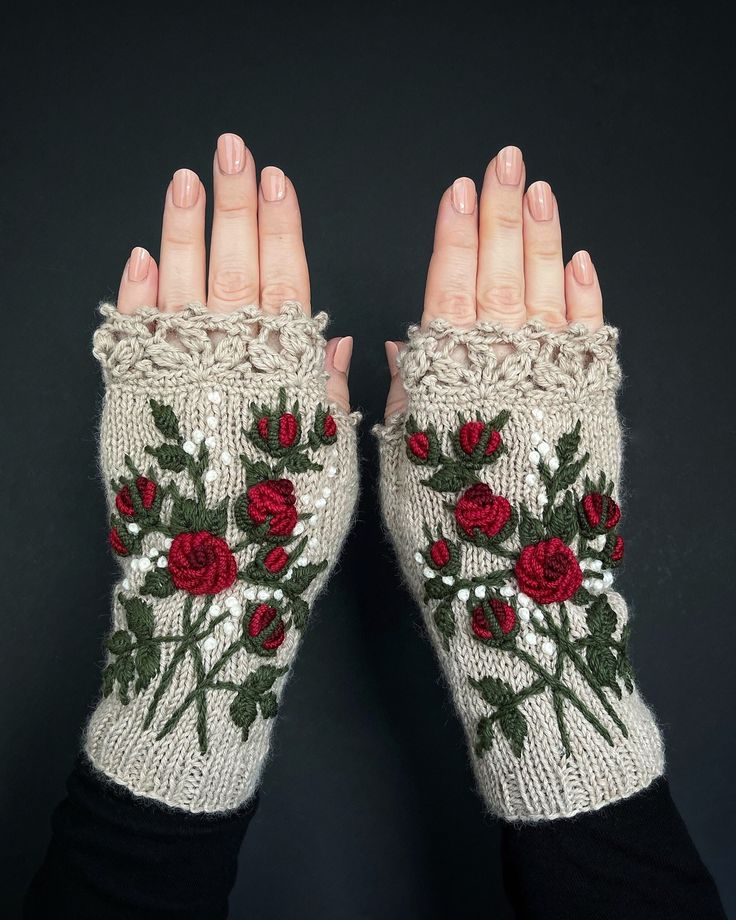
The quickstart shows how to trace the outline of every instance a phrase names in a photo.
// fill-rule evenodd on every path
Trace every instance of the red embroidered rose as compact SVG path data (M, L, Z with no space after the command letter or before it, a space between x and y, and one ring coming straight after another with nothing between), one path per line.
M285 448L291 447L297 439L299 431L298 423L296 417L290 413L284 413L279 417L278 424L278 440L280 445Z
M427 461L430 450L430 439L426 433L420 431L410 435L406 438L407 449L413 456L421 461Z
M486 483L479 483L469 488L459 499L455 509L455 517L458 525L470 539L476 538L479 532L490 538L494 537L500 533L509 521L511 517L511 505L505 497L494 494Z
M616 536L610 556L611 562L618 563L623 559L625 548L624 539L620 536Z
M194 595L214 595L228 588L235 582L237 575L237 563L226 541L206 531L192 533L182 533L174 537L168 556L168 569L175 587Z
M485 641L499 639L511 633L517 622L515 610L511 606L498 599L491 600L474 608L471 617L471 627L474 634L479 638Z
M282 546L277 546L269 551L264 558L264 566L271 574L277 574L284 569L289 560L289 556Z
M430 556L434 565L438 568L442 568L449 563L451 556L449 548L447 543L443 538L434 542L430 549Z
M330 439L334 438L337 433L337 425L334 418L331 414L327 414L324 419L322 429L323 437Z
M285 629L284 624L277 609L267 604L260 604L253 611L247 624L247 635L253 640L261 640L251 644L251 648L273 651L283 643L285 636Z
M264 441L268 441L269 437L270 420L267 416L260 418L257 422L257 428L260 436Z
M558 537L553 538L523 547L515 565L515 573L520 590L540 604L548 604L567 600L575 594L582 584L583 575L576 557L569 547Z
M581 525L586 534L593 535L600 534L612 529L619 523L621 515L620 509L616 501L609 496L598 492L593 492L585 495L581 502L580 509Z
M112 528L109 533L108 538L110 544L115 553L121 556L125 556L129 554L129 551L123 542L117 529L118 528Z
M262 524L270 519L268 534L272 536L286 537L290 535L296 526L298 517L296 507L296 500L293 483L285 478L277 480L268 480L251 486L247 491L247 514L255 524Z
M481 421L471 421L465 423L460 429L458 435L458 439L460 446L464 453L472 455L481 439L485 434L487 427L485 423ZM484 454L486 456L491 456L497 451L501 444L501 436L498 431L492 430L488 438L488 442Z
M140 498L143 508L147 510L151 508L155 500L157 491L156 483L149 479L143 476L138 476L135 481L135 488ZM136 513L131 494L130 487L126 485L117 494L115 500L115 504L118 511L123 517L134 517Z

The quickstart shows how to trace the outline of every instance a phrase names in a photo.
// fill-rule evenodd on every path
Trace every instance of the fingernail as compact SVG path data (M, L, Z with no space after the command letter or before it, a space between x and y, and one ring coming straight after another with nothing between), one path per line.
M199 193L199 180L196 174L191 169L184 168L178 170L174 173L172 185L172 198L174 205L180 208L190 208L196 203Z
M506 146L497 154L496 161L496 171L498 180L502 185L515 186L521 182L523 160L521 150L514 146Z
M475 210L476 198L475 185L471 179L465 177L456 179L452 186L451 198L453 207L457 213L464 214L472 214Z
M150 263L150 254L143 247L136 247L132 249L129 260L127 273L129 282L140 282L145 280L148 275Z
M261 186L264 199L270 202L279 201L284 198L286 191L285 175L281 169L273 166L270 166L263 169L261 175Z
M333 357L333 366L339 372L347 374L349 370L353 348L353 340L352 336L347 336L340 339L335 349Z
M244 168L246 156L246 150L244 142L238 135L228 133L220 136L217 143L217 153L218 165L221 172L228 175L233 175L241 172Z
M572 258L572 264L573 274L577 282L583 285L590 285L594 283L595 276L591 258L587 251L578 251Z
M537 181L531 185L527 191L527 196L529 208L533 218L538 221L547 221L553 219L554 209L554 201L552 191L550 185L544 181Z

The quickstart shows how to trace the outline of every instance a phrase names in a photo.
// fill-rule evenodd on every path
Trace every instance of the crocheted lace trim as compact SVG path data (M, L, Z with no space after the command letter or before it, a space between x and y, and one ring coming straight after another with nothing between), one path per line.
M278 314L265 314L256 305L245 306L227 314L213 313L200 303L190 303L177 313L163 313L145 306L132 315L121 314L111 303L103 303L99 308L104 320L94 335L93 353L100 362L108 381L130 383L155 380L164 382L199 381L216 379L222 383L243 381L243 377L272 377L284 386L304 387L306 380L321 380L325 379L323 331L329 319L324 312L308 318L298 302L288 301L283 304Z

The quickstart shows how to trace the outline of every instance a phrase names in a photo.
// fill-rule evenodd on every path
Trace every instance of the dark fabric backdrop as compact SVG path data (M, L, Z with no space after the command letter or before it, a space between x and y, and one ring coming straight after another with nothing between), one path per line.
M356 336L352 397L366 415L362 436L363 492L358 522L328 594L321 600L288 688L258 815L245 842L231 914L258 919L507 917L498 858L498 827L481 813L459 731L415 607L401 587L376 514L375 453L368 428L380 417L387 380L382 343L419 316L437 198L458 174L481 178L486 162L503 144L516 143L525 153L529 179L548 178L560 199L567 255L584 246L592 252L604 286L609 321L621 327L626 384L621 403L628 430L625 523L629 559L621 580L635 616L633 651L642 687L664 726L673 793L728 905L736 911L733 756L733 407L725 404L732 387L733 286L724 237L733 224L733 178L725 147L730 132L725 21L708 4L570 4L413 7L401 4L360 14L345 4L181 4L174 9L29 5L4 23L3 88L6 101L0 194L3 207L2 282L2 609L3 841L0 913L11 918L46 845L50 811L60 797L97 684L114 566L105 544L105 515L94 453L101 384L89 350L97 300L114 294L129 248L140 243L157 253L163 192L173 169L187 164L208 181L217 133L241 132L260 166L277 163L292 177L300 194L316 306L332 313L332 333Z

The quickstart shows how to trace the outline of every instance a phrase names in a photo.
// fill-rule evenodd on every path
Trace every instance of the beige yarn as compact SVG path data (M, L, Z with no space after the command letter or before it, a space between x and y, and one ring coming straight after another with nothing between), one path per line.
M187 438L197 429L216 439L210 462L218 477L206 485L208 506L242 494L247 489L241 453L256 461L264 456L242 433L251 423L251 402L276 406L281 388L285 389L289 406L298 399L305 431L312 424L318 404L327 405L323 330L328 319L324 313L308 319L298 303L286 302L277 316L265 314L249 305L229 314L214 314L198 303L170 315L146 308L131 316L121 314L109 303L100 307L105 320L94 335L94 354L100 361L107 386L102 417L100 458L104 481L124 475L126 454L143 471L153 462L143 447L161 442L148 404L151 397L172 407ZM228 714L234 694L223 692L208 694L208 751L200 752L192 706L173 730L159 741L156 733L197 682L191 656L187 656L162 700L148 729L142 725L158 680L123 705L114 693L100 701L87 726L85 751L96 768L133 792L191 812L212 812L235 808L254 794L268 752L274 718L257 718L245 742ZM328 578L350 523L359 489L355 428L359 417L330 406L338 431L337 443L320 449L323 470L283 474L294 482L300 512L319 510L306 529L315 547L313 562L327 559L329 564L302 596L311 605ZM264 659L240 649L218 677L238 683L264 663L281 668L291 664L301 635L291 627L274 658ZM157 634L181 632L182 590L172 596L153 601ZM131 569L130 558L121 558L124 579L113 590L114 629L125 629L125 613L116 597L122 589L135 594L144 577ZM214 631L215 648L202 647L205 664L216 659L231 642L219 627ZM230 596L241 599L249 583L240 580L214 599L220 606ZM231 548L244 539L230 512L225 537ZM186 474L167 472L162 477L175 480L182 494L192 494ZM241 572L254 554L250 546L235 554ZM172 658L172 645L162 645L161 671ZM271 688L280 696L289 671ZM108 505L114 511L114 494L108 485ZM158 545L151 534L143 546Z
M584 471L594 479L602 469L618 488L621 469L621 434L614 398L621 376L616 357L617 332L608 326L591 333L579 324L554 333L533 322L514 332L492 323L480 323L469 329L458 329L443 321L435 321L425 329L411 328L408 346L400 358L400 372L409 396L409 411L420 430L435 425L445 454L452 454L448 434L458 428L458 414L488 420L505 408L512 413L502 433L506 451L493 465L481 467L479 479L518 508L521 501L534 510L539 485L531 484L533 432L551 446L580 419L582 426L581 450L590 452L589 463L574 485L575 494L582 496ZM519 707L527 721L527 735L519 758L502 732L496 730L491 748L478 757L473 749L477 723L490 709L468 680L490 676L502 679L516 692L530 683L530 666L494 646L485 645L472 634L464 602L453 600L457 629L446 650L431 615L438 602L423 604L426 621L465 729L480 792L491 812L508 820L530 821L569 816L599 808L643 789L663 772L663 747L655 721L636 689L617 700L609 690L603 689L628 732L628 739L615 727L586 681L568 664L564 680L611 732L613 747L571 706L564 707L571 751L566 757L557 727L550 689L527 698ZM383 513L408 585L419 601L423 602L425 576L414 555L427 546L423 524L456 538L455 522L446 502L456 496L432 490L421 483L432 471L408 461L403 414L378 427L381 464L380 488ZM502 561L470 543L462 543L462 575L468 578L503 568ZM584 608L568 603L573 640L588 634ZM626 603L617 592L608 590L608 601L619 616L614 638L618 640L627 617ZM545 655L536 636L524 649L552 671L556 653ZM535 623L521 623L520 643ZM516 532L508 545L519 550Z

